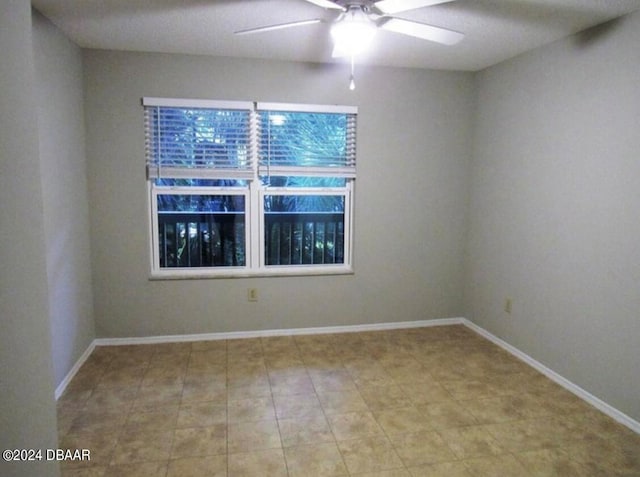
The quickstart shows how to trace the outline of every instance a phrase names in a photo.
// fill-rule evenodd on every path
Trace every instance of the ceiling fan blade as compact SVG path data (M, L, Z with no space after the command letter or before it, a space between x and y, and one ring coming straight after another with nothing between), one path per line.
M321 7L331 9L336 9L344 11L346 10L345 7L341 6L334 2L329 0L304 0L306 1L314 4Z
M277 30L306 25L314 24L324 22L320 19L309 19L311 20L306 20L266 26L236 31L234 34L239 35L243 35L250 34L259 33Z
M453 45L458 43L464 38L464 34L459 32L440 27L433 26L422 23L396 18L384 19L380 26L382 29L431 41L447 45Z
M374 3L375 8L385 14L392 14L415 9L450 2L454 0L382 0Z

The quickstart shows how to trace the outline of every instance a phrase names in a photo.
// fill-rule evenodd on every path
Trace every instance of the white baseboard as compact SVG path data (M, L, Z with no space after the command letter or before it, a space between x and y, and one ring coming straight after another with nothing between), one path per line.
M524 362L543 374L550 379L598 409L605 414L637 433L640 434L640 423L632 418L583 389L554 371L518 349L467 319L463 319L463 324Z
M87 348L64 378L57 387L54 394L56 401L60 398L66 389L66 388L76 374L80 368L92 353L96 345L95 339Z
M464 325L526 363L566 389L633 431L640 434L640 423L617 409L591 394L562 376L513 346L465 318L447 318L440 319L339 326L266 330L177 335L124 338L98 338L93 341L55 391L56 400L61 396L69 383L96 346L110 346L140 344L150 344L250 338L358 332L388 330L450 325Z
M94 341L95 345L109 345L154 344L159 343L182 342L234 339L265 337L324 334L388 330L463 324L465 318L440 319L369 324L303 328L265 330L234 332L208 333L202 334L156 336L148 337L120 338L101 338Z

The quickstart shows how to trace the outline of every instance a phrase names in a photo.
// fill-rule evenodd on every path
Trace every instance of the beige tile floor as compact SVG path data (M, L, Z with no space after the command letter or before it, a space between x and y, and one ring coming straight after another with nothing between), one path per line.
M57 405L61 447L91 449L91 462L64 463L62 476L156 476L169 477L222 476L359 477L580 476L640 476L640 437L601 413L507 353L461 325L402 330L152 345L97 347L75 377Z

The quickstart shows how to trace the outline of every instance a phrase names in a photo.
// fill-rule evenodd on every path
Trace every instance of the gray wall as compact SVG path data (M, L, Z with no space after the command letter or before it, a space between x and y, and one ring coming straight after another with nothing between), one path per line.
M89 220L85 149L82 77L82 60L80 48L68 40L53 24L36 12L33 18L33 37L36 78L42 188L44 207L44 229L54 372L54 381L58 386L95 337L93 314L89 244Z
M88 50L84 52L88 161L92 235L92 257L96 328L98 337L122 337L344 325L452 317L462 314L463 252L467 219L473 78L472 74L378 68L356 68L357 91L348 91L348 67L175 55L147 54ZM148 211L144 166L143 118L139 99L144 96L182 97L355 105L359 106L358 175L356 189L355 274L351 276L149 281ZM258 287L260 302L247 303L247 287Z
M37 110L31 31L31 9L29 0L5 0L2 4L0 18L0 146L0 398L0 449L31 448L56 448L57 441L47 284L44 235L43 196L40 174ZM3 459L0 463L0 475L9 477L30 475L47 476L60 475L57 463L45 462L23 463L6 463Z
M486 70L478 75L478 103L472 174L472 198L466 296L467 314L473 321L635 419L640 421L640 352L640 221L637 214L640 209L640 159L640 56L640 16L639 12ZM513 298L512 315L502 312L505 297Z

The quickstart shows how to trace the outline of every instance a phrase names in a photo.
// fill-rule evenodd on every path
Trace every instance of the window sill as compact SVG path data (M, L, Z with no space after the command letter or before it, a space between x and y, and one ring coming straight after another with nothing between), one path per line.
M190 280L213 279L250 278L279 277L306 276L319 276L352 275L355 273L352 266L347 266L307 267L294 266L290 267L271 267L258 271L249 271L245 269L219 270L209 270L175 269L150 272L149 280L153 281L162 280Z

